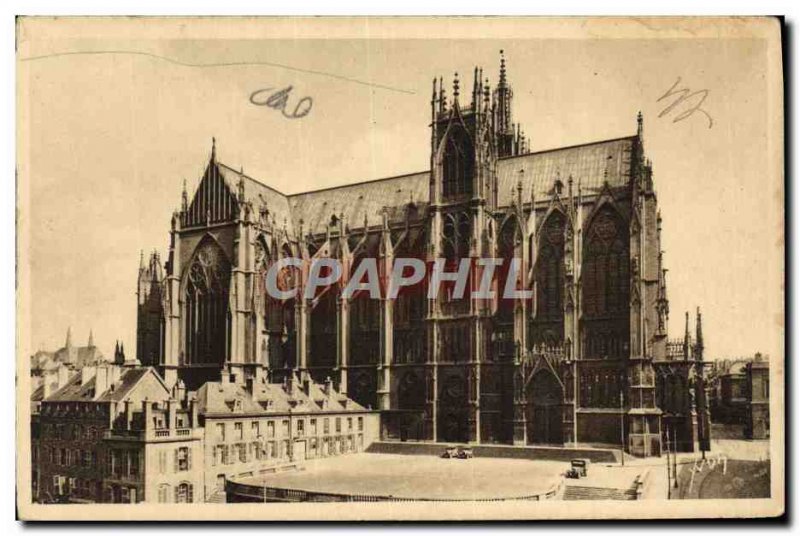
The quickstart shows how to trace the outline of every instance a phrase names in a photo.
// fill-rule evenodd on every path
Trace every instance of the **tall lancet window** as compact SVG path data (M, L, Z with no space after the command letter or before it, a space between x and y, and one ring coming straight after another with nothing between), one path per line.
M295 358L295 298L283 300L266 293L266 306L268 341L269 365L272 370L294 368ZM277 273L276 282L277 289L281 291L289 291L295 288L299 277L297 268L290 266L285 266ZM281 249L276 251L276 258L290 258L294 256L290 247L285 243Z
M518 226L516 218L512 217L504 223L498 238L498 252L503 262L497 270L496 280L498 283L498 294L499 298L497 315L499 320L508 322L513 321L515 303L515 299L507 299L503 297L507 279L513 259L521 257L518 251L518 246L519 242L518 235Z
M224 363L227 357L228 341L229 336L227 323L230 274L230 265L224 253L217 244L209 239L200 244L188 269L185 289L185 346L184 359L187 364L213 364Z
M590 227L585 248L584 267L584 310L587 315L601 317L623 313L627 310L629 289L628 272L628 258L627 233L623 224L610 207L605 207L595 218Z
M583 308L585 324L585 353L587 358L622 357L628 352L629 319L629 255L627 226L611 207L605 206L593 219L586 234L582 272L583 290Z
M539 242L539 249L536 267L537 295L537 319L558 319L563 315L562 300L565 276L564 255L565 216L559 212L553 212L543 226Z
M468 197L472 195L473 191L474 159L474 148L468 134L464 128L459 126L451 130L446 141L443 162L443 195L445 199L453 198Z

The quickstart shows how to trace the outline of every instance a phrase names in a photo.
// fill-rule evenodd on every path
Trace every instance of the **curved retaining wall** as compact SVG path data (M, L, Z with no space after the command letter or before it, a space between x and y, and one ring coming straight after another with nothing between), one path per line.
M471 502L520 501L537 501L550 499L558 495L564 483L563 478L546 491L532 495L513 497L503 497L483 499L460 499L404 498L388 496L349 494L337 494L294 489L280 488L240 483L230 480L226 481L225 490L228 503L259 502L267 503L272 502Z

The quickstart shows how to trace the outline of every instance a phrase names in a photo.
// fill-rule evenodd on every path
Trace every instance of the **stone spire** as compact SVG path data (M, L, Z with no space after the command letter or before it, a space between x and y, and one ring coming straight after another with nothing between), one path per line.
M499 81L494 93L495 107L495 128L499 157L516 155L515 136L515 127L512 120L512 101L513 93L508 83L506 65L503 49L500 52L500 74Z
M703 357L704 343L702 329L702 318L699 306L697 307L696 320L696 331L695 335L696 339L695 350L695 357L697 361L702 361Z
M88 347L94 347L93 332L90 328L90 331L88 341Z
M188 211L188 200L187 183L185 178L183 179L182 202L182 212L185 212L184 213Z
M640 139L643 137L643 115L641 111L639 111L637 115L637 134Z
M504 54L504 50L500 49L500 68L499 87L506 87L506 66Z
M684 359L688 360L690 356L691 342L691 335L689 329L689 313L690 312L686 311L685 316L685 322L684 345Z

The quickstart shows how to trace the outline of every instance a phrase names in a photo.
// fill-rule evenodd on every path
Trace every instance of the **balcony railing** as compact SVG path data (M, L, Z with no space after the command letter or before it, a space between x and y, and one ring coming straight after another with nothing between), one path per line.
M161 428L163 429L131 430L117 429L106 431L105 435L105 439L119 439L143 441L150 441L159 440L200 438L202 435L202 429L183 428L177 428L173 429Z

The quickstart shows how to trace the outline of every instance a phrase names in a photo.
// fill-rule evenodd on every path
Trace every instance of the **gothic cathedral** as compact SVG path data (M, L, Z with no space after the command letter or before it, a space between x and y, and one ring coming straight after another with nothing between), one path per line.
M513 94L502 55L498 82L493 89L476 67L470 90L462 90L457 74L448 98L442 79L434 80L431 104L430 170L287 196L218 160L214 143L207 167L192 198L184 188L181 208L172 215L169 251L164 263L156 252L139 269L137 359L157 368L170 386L179 380L191 391L229 371L236 382L255 377L278 383L295 374L323 381L330 376L352 399L382 411L382 434L385 439L521 444L625 444L626 451L639 456L659 456L668 434L686 451L707 436L700 314L695 342L687 331L682 340L667 340L668 299L660 240L661 227L651 163L645 158L643 120L640 113L634 135L544 151L532 151L521 129L512 119ZM366 291L344 298L343 283L326 288L312 299L277 300L265 293L264 274L270 265L283 257L339 259L347 277L368 257L389 268L394 258L445 259L454 271L460 259L500 258L504 276L517 258L516 284L533 291L531 299L474 299L469 292L480 284L472 275L462 299L446 288L434 299L427 299L426 281L402 289L396 299L372 299ZM280 284L303 287L305 275L300 271L282 271Z

